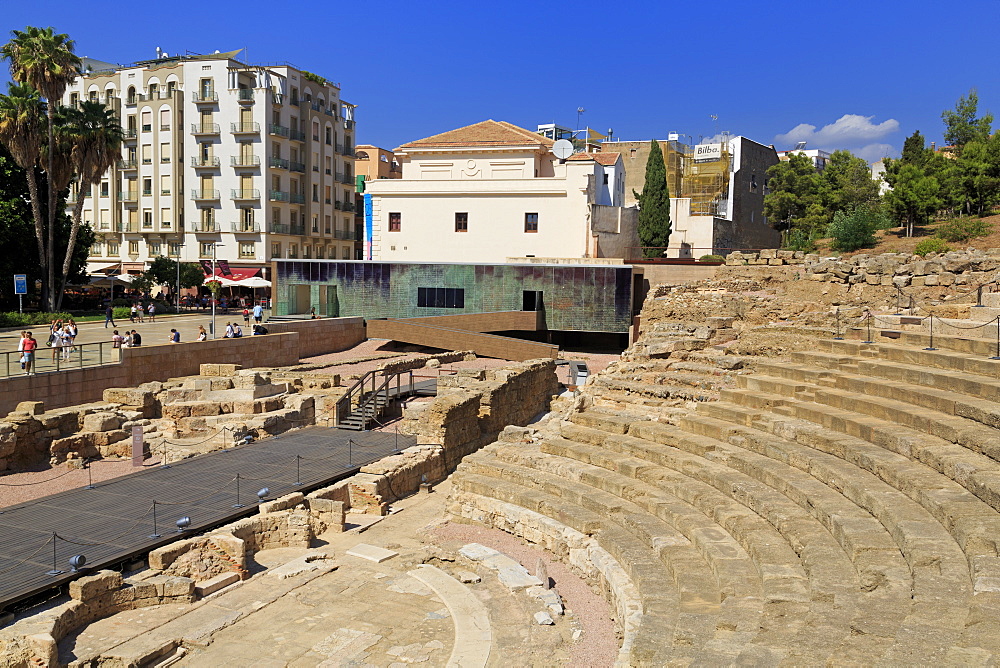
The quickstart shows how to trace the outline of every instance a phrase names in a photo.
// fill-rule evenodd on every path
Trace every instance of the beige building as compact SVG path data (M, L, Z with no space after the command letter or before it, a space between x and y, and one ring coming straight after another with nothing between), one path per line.
M402 168L402 178L368 181L365 195L370 197L371 211L364 224L370 230L371 259L386 261L445 262L503 262L510 257L626 257L637 244L635 208L622 208L625 171L620 155L608 153L596 154L580 153L561 161L552 152L553 140L505 122L489 120L402 145L394 152Z
M381 179L395 179L402 178L402 170L393 151L366 144L360 144L356 146L355 159L355 168L357 176L366 181Z
M98 234L87 262L90 272L122 262L126 271L141 271L153 258L163 255L191 262L215 256L252 275L274 258L351 258L354 254L354 106L340 99L340 85L290 66L254 66L238 61L238 51L205 55L166 56L124 67L85 59L84 72L66 91L63 104L77 105L84 100L100 101L120 115L126 136L121 160L92 191L70 194L85 197L84 218Z

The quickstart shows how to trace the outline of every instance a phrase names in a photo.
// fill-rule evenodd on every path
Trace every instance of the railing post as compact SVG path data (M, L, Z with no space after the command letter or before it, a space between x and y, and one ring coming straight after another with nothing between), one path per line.
M924 350L933 351L937 349L934 346L934 334L933 330L934 314L931 314L928 316L929 320L929 332L930 334L929 347L924 348Z
M155 499L152 502L152 513L153 529L153 533L147 537L152 538L159 538L162 536L158 533L157 528L156 505L157 503Z
M58 537L56 532L52 532L53 554L53 562L52 569L45 574L53 576L64 574L64 571L58 569L57 562L57 553L56 555Z
M901 298L902 292L898 285L896 286L897 292L896 309L896 313L893 315L901 316Z
M973 307L983 307L981 296L982 297L983 284L977 287L977 303Z
M237 473L235 478L236 486L236 503L232 504L232 508L240 508L244 507L244 504L240 503L240 473Z
M835 329L835 335L834 340L843 340L843 337L841 336L840 319L839 306L835 308L835 316L836 320Z
M862 343L870 344L873 343L871 334L872 314L870 309L867 314L867 340Z

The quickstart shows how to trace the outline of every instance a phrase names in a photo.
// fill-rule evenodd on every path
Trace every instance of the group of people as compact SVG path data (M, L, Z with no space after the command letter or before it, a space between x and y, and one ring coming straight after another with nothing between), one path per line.
M130 322L137 323L144 323L144 311L141 303L133 303L130 309ZM149 315L150 321L155 323L156 308L154 303L150 302L147 306L145 312Z
M64 322L60 319L50 321L49 335L46 344L52 348L52 359L54 362L59 356L61 360L68 360L72 352L76 351L75 340L78 334L78 327L74 320L70 319Z
M112 340L113 348L130 348L142 346L142 336L135 330L125 330L125 334L123 337L116 328L113 333Z

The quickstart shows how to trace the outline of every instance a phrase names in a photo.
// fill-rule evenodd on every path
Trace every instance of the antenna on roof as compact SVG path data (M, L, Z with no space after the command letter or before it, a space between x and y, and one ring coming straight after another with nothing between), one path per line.
M577 121L576 128L578 131L580 128L580 122L582 114L586 111L582 106L581 106L577 108L578 119L577 117Z

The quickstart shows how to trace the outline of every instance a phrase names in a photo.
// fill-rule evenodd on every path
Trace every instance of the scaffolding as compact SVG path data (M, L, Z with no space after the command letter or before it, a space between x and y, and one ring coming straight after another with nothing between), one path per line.
M683 176L680 191L682 197L691 199L690 215L708 215L720 217L729 217L728 204L729 181L731 172L732 156L729 150L729 141L723 141L719 157L708 160L695 160L694 147L684 147Z

